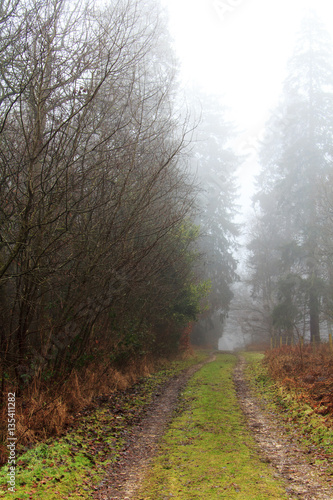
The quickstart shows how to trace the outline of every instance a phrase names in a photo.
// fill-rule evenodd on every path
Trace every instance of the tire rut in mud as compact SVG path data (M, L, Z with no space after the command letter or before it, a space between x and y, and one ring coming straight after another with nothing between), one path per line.
M98 486L93 498L96 500L137 500L136 492L142 481L157 450L158 443L165 431L174 411L178 405L178 398L181 391L185 386L189 379L205 364L214 360L216 356L212 355L209 359L204 362L191 367L169 381L159 395L155 397L145 416L138 426L134 429L128 441L127 449L122 451L122 456L121 460L117 462L116 466L111 467L103 480Z
M281 423L272 414L268 412L252 393L246 380L244 369L246 364L244 358L240 356L234 372L234 381L239 402L264 461L269 462L276 470L277 475L285 480L287 493L293 498L299 498L305 500L333 500L333 477L327 474L326 469L330 465L311 463L306 459L309 455L308 450L302 448L286 431Z

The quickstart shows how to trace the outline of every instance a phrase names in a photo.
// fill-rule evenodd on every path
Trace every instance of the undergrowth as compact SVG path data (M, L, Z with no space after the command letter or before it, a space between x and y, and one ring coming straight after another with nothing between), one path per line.
M155 359L146 357L131 364L127 364L121 369L117 369L108 362L101 359L99 365L88 365L80 370L74 371L65 383L46 380L38 376L28 385L18 392L17 387L8 386L6 392L3 396L4 401L0 407L0 466L6 462L8 452L6 448L7 432L7 393L16 393L15 409L16 427L15 432L19 447L30 446L42 442L49 438L62 435L73 422L76 414L83 408L89 406L104 395L127 389L143 377L162 369L170 364L170 359ZM186 358L191 359L189 352L184 352L179 359L186 364Z
M321 344L316 346L310 345L284 346L278 349L274 349L267 352L265 358L265 362L272 377L289 390L294 393L298 400L302 401L310 406L316 414L329 417L325 420L331 425L333 421L333 353L329 344Z
M68 499L90 499L97 484L105 474L107 467L121 458L131 427L140 421L145 409L152 399L159 386L188 367L205 359L209 353L204 351L197 351L195 355L183 357L172 362L164 362L158 371L142 377L136 382L124 389L103 394L93 399L72 418L71 424L61 436L50 438L35 445L21 443L17 451L16 476L16 491L10 496L16 500L32 499L50 500L55 498ZM7 478L8 468L5 464L0 471L0 498L8 498Z

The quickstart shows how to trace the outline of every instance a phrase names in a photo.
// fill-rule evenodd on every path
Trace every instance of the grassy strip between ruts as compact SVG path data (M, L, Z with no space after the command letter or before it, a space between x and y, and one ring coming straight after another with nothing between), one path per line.
M195 355L184 360L169 362L164 369L153 374L136 384L128 390L113 394L110 399L106 398L104 403L92 408L81 415L75 426L60 438L50 439L46 442L35 446L27 451L17 449L16 480L15 492L11 493L8 489L7 482L8 467L6 465L0 469L0 498L11 498L15 500L35 499L46 500L60 499L65 500L91 499L94 488L104 476L109 465L117 461L125 444L130 427L138 422L144 409L151 400L153 393L157 391L159 386L185 369L206 359L209 355L209 351L197 351Z
M309 460L313 462L314 456L316 461L324 460L332 463L333 455L333 431L332 418L316 414L314 410L300 398L297 392L274 380L270 377L267 366L263 363L264 355L259 353L244 352L242 353L246 360L247 364L247 376L253 390L265 401L265 405L271 412L275 413L277 418L282 421L286 430L293 434L300 444L307 448L309 455ZM333 475L333 466L327 472Z
M160 452L154 461L151 470L137 495L137 500L165 500L174 498L179 500L220 499L256 500L277 499L282 500L288 497L282 484L274 476L274 472L269 464L262 462L256 450L254 441L246 427L245 421L236 397L232 376L236 360L235 356L227 354L218 354L216 361L206 365L192 378L182 395L181 410L175 417L162 441Z

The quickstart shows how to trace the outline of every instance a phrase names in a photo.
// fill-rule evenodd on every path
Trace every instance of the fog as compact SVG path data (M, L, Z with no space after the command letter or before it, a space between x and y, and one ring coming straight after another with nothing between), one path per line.
M253 175L259 171L256 156L258 142L262 139L265 124L273 107L277 104L286 72L287 62L293 51L296 35L300 28L301 21L308 10L313 9L317 12L329 31L333 34L333 3L327 0L283 0L279 2L269 2L263 0L162 0L168 11L170 29L174 42L174 47L180 62L181 79L185 88L198 84L207 94L220 95L229 110L229 117L236 125L240 133L235 140L235 150L240 154L249 155L239 171L239 182L241 187L240 200L244 211L248 211L253 190Z
M180 80L184 89L200 88L205 101L209 102L209 96L224 103L223 118L235 125L237 133L232 136L228 145L241 160L237 170L236 183L238 187L238 212L233 220L242 226L238 239L239 248L233 250L233 256L238 262L238 273L252 280L252 292L257 287L258 296L250 298L251 286L244 297L244 285L232 287L234 296L227 316L222 305L220 311L223 321L220 326L222 336L219 342L219 349L230 350L240 347L247 342L256 340L257 322L261 321L261 330L275 331L274 325L278 325L279 336L284 335L294 341L295 336L306 338L314 317L318 317L317 334L319 338L319 323L327 325L322 330L329 331L331 327L331 307L324 304L327 299L311 289L312 285L306 285L314 274L328 285L327 276L331 274L332 266L328 263L325 271L319 270L323 263L316 263L313 270L305 259L293 256L293 264L289 264L288 272L277 273L275 264L269 254L274 254L274 245L281 245L276 238L266 242L268 229L257 229L268 216L267 207L262 210L255 223L252 201L255 190L255 180L260 171L258 153L267 132L267 123L275 114L276 124L281 117L277 117L279 107L284 89L283 84L288 74L288 62L292 56L304 19L313 11L329 34L333 37L333 4L328 1L301 0L273 2L261 0L164 0L175 50L180 63ZM315 237L305 235L308 225L294 228L293 240L298 249L311 247L315 259ZM272 275L264 279L276 283L274 289L265 290L264 280L259 284L254 282L263 271L259 267L271 259L264 272ZM252 255L252 269L248 275L249 254L244 247L251 241L257 248ZM308 205L299 205L298 210L318 213L318 208L310 200ZM292 327L284 318L291 314L287 309L288 299L294 308ZM306 163L309 157L304 140L302 148L298 155ZM281 283L288 279L288 275L297 276L286 292ZM316 296L316 313L312 311L311 294ZM259 315L254 321L250 320L252 310L256 310ZM286 127L282 133L288 133L291 141L297 140ZM322 246L328 254L325 236L322 232L323 239ZM275 317L279 308L284 311L278 321ZM302 184L301 176L295 185L296 192ZM283 254L275 260L283 267ZM329 88L330 81L323 85L323 93ZM204 186L206 181L203 173L199 179ZM331 205L328 201L323 208L323 214ZM279 231L273 227L276 222L270 221L272 232ZM331 234L331 228L325 227L325 234ZM317 137L315 147L322 148ZM204 189L212 185L211 177ZM314 178L309 165L309 178ZM272 136L279 136L277 127ZM325 175L329 175L329 167L325 169ZM203 116L206 104L203 102ZM317 130L324 130L321 124ZM296 204L291 200L291 207Z

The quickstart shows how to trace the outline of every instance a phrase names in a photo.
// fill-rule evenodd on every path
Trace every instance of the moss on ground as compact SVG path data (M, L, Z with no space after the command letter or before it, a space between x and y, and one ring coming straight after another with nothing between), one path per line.
M175 416L162 442L160 452L154 461L150 472L137 496L141 500L164 500L174 498L180 500L213 499L264 500L271 499L281 500L289 498L282 484L274 476L274 472L270 465L262 461L256 450L255 442L246 427L245 421L236 397L232 376L236 360L236 356L225 354L218 354L216 361L204 366L191 380L182 395L181 405L182 411Z
M96 405L83 412L74 425L63 437L48 440L35 446L28 450L23 450L18 447L16 455L16 487L13 493L8 490L7 479L8 469L7 464L0 469L0 498L11 498L15 500L52 500L57 499L66 500L91 499L95 486L99 483L106 473L107 467L116 462L121 455L130 427L138 422L146 406L151 402L152 396L159 386L188 367L205 360L209 355L209 351L196 351L195 355L166 364L164 368L140 381L131 388L114 394L111 399Z

